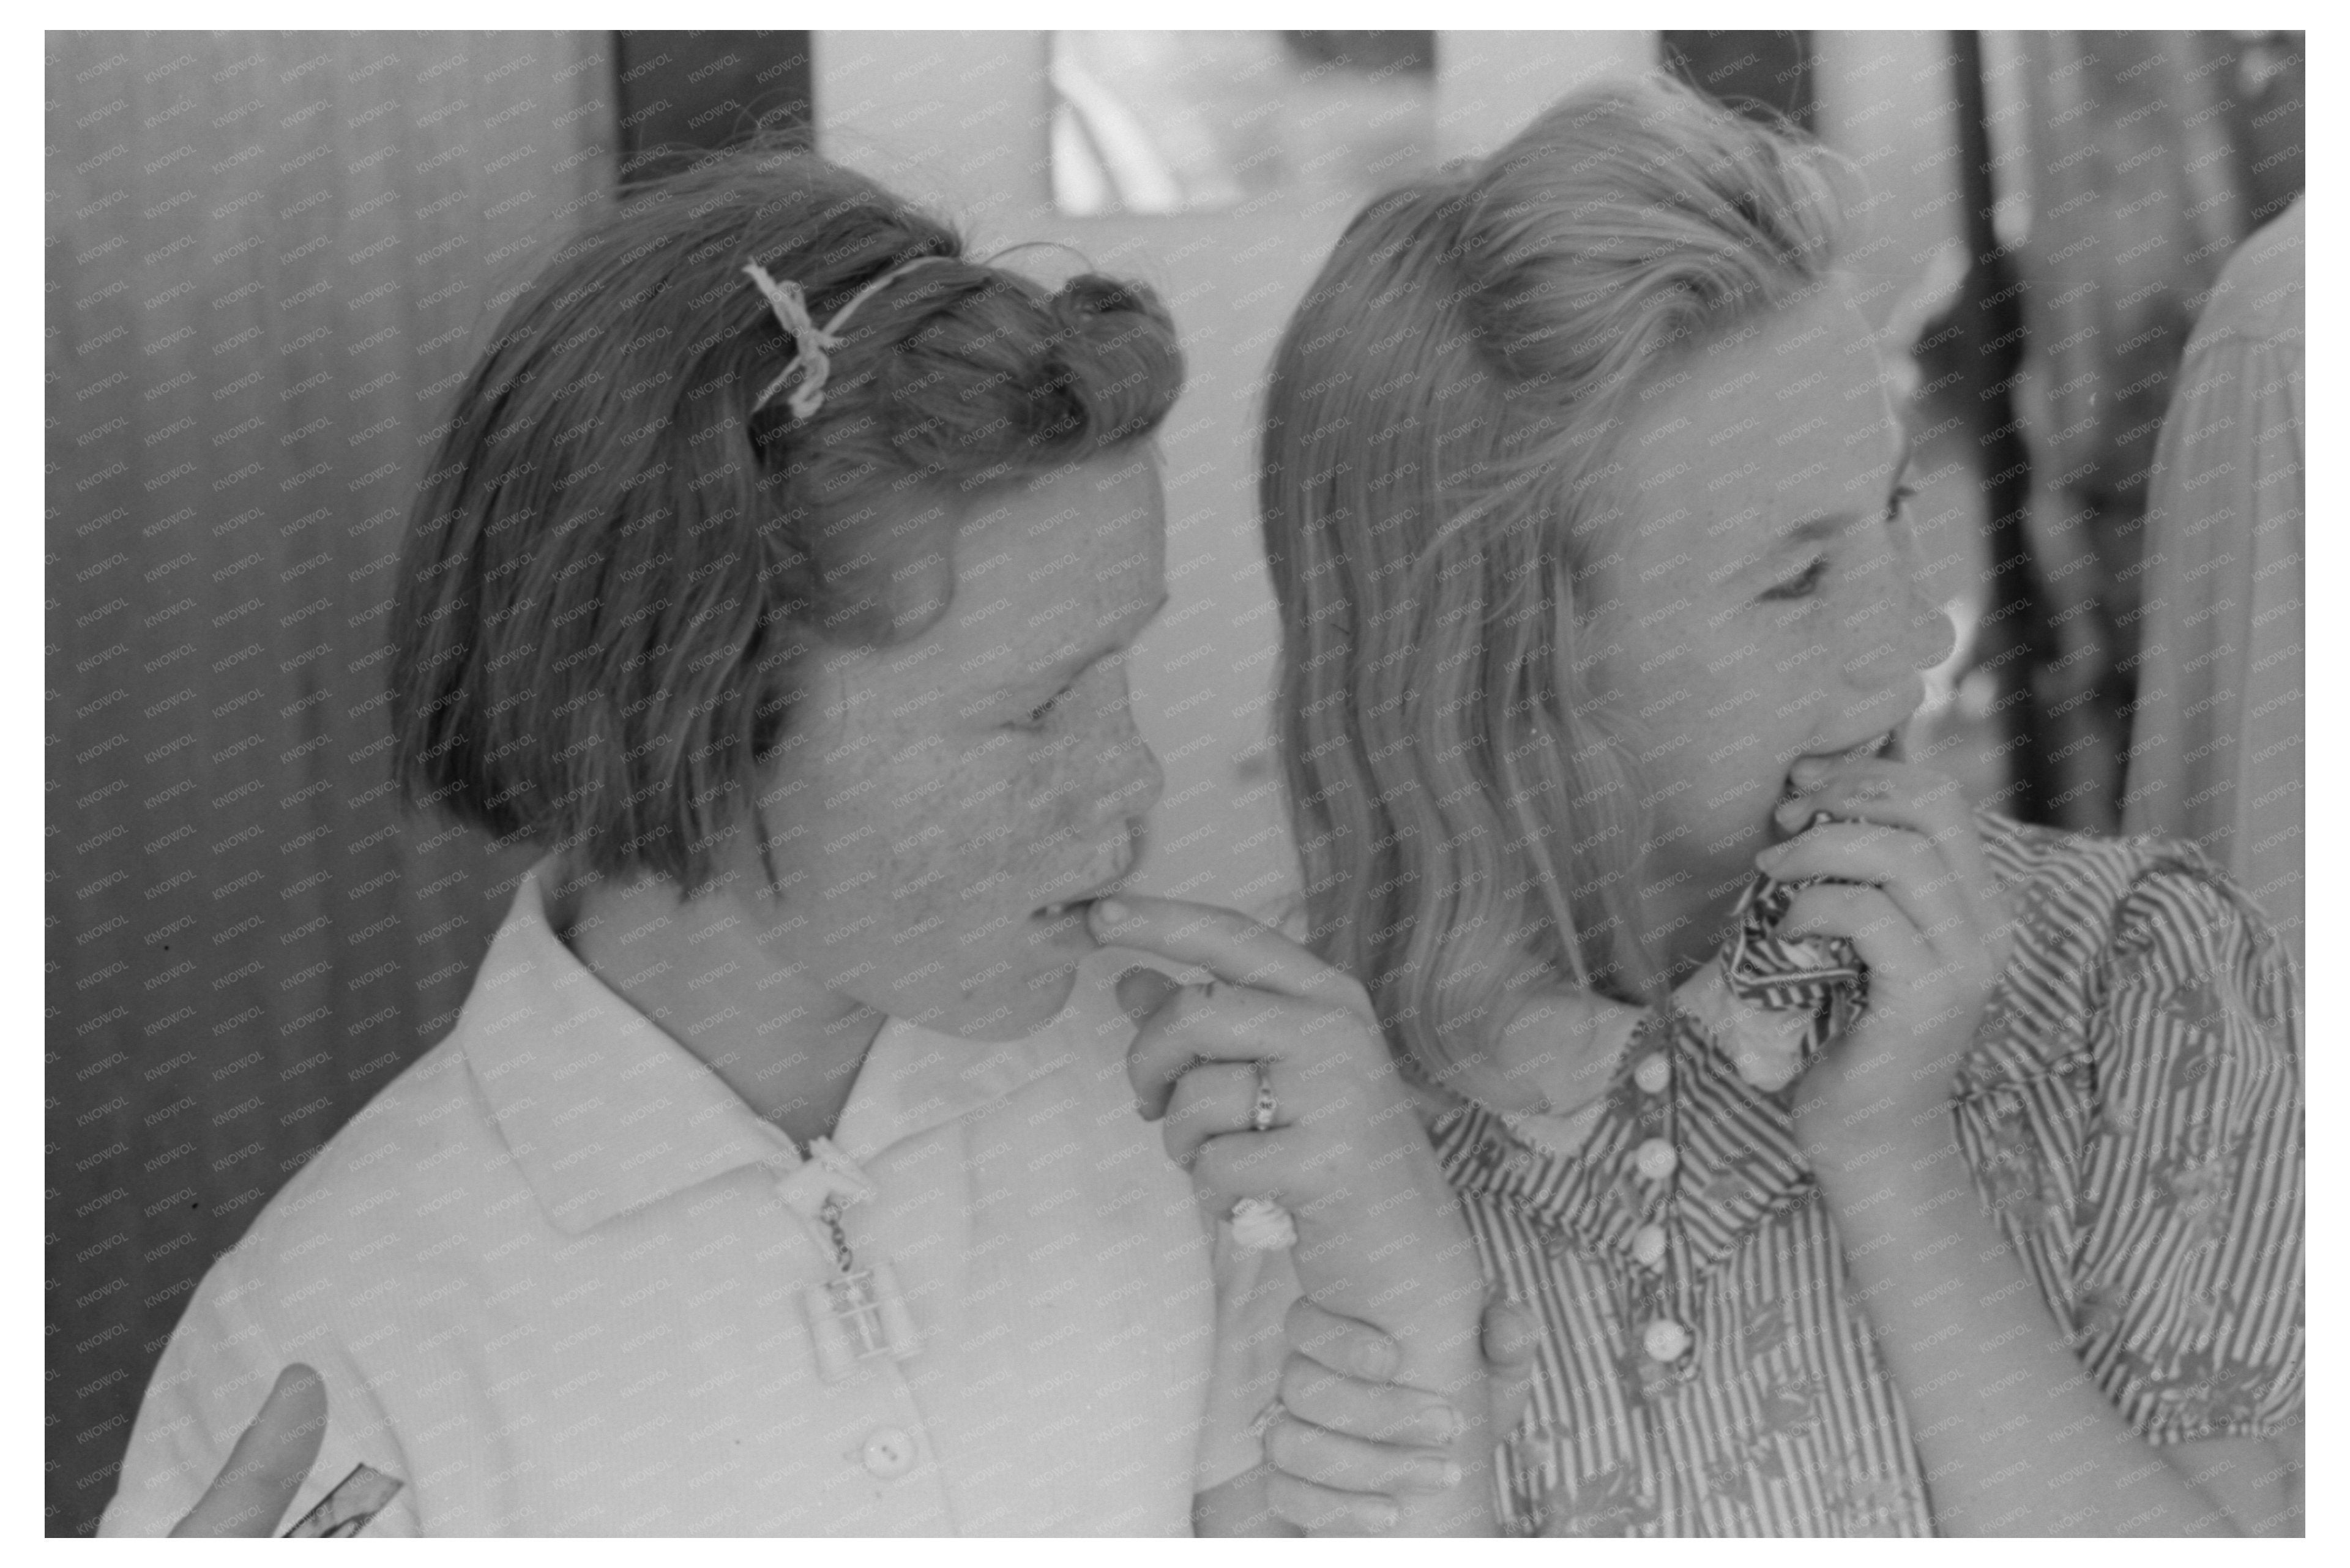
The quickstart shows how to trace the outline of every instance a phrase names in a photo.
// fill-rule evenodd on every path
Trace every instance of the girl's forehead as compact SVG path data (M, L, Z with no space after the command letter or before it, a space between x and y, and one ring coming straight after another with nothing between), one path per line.
M1149 618L1164 595L1164 523L1156 469L1148 463L1100 460L1071 469L1050 483L990 498L983 513L959 529L943 577L952 583L950 610L917 641L889 651L882 662L893 672L926 663L933 668L923 679L979 685L1021 680L1061 659L1087 651Z
M1716 575L1769 549L1782 533L1811 519L1844 513L1867 514L1882 506L1901 458L1902 433L1885 390L1880 356L1865 319L1841 293L1824 295L1753 320L1659 375L1654 396L1637 401L1622 445L1624 510L1629 525L1619 534L1624 556L1651 565L1684 554Z

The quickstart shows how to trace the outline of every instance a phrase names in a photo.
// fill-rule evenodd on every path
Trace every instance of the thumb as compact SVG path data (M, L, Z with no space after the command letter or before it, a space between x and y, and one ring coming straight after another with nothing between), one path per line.
M1496 1438L1514 1431L1531 1398L1535 1364L1541 1339L1540 1325L1528 1308L1497 1292L1489 1296L1481 1324L1482 1347L1487 1368L1491 1428Z
M266 1537L273 1534L315 1462L328 1421L324 1383L310 1366L297 1363L283 1369L256 1416L236 1442L224 1468L200 1501L171 1532L173 1537Z
M1159 971L1147 966L1138 965L1124 971L1116 982L1115 992L1122 1011L1138 1028L1151 1016L1167 998L1181 989L1176 982Z

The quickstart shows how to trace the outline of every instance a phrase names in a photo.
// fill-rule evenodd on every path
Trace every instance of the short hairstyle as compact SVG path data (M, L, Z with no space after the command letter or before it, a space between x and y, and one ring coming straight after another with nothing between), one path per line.
M1284 639L1277 721L1315 945L1366 983L1405 1059L1434 1077L1471 1066L1503 1024L1505 991L1530 970L1631 1000L1653 1000L1659 978L1638 923L1632 874L1646 827L1635 748L1588 700L1576 597L1625 514L1608 483L1610 444L1645 387L1699 343L1811 291L1829 272L1840 207L1825 161L1797 132L1745 119L1664 78L1586 88L1556 104L1483 162L1376 200L1346 232L1276 350L1263 440L1259 503Z
M881 647L920 634L908 615L951 597L952 525L987 489L1053 472L1149 435L1180 395L1184 369L1170 317L1147 287L1086 273L1055 290L965 255L956 231L867 179L808 153L761 144L629 191L518 295L463 388L417 504L397 582L390 693L396 778L411 805L439 807L500 837L571 850L581 872L660 875L693 895L713 874L712 856L785 740L815 649ZM924 255L947 260L912 269L859 305L842 330L820 409L795 420L784 395L752 411L797 348L743 266L799 284L816 324L891 269Z

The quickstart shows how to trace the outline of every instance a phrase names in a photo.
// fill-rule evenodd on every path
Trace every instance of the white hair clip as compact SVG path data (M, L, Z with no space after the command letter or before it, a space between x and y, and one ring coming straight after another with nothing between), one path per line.
M779 324L793 339L796 351L779 375L757 396L751 411L757 413L797 374L800 380L786 403L795 419L806 420L821 409L830 369L829 351L840 346L839 332L853 311L887 286L920 266L954 258L927 254L895 267L862 288L818 327L806 308L805 293L797 281L777 281L754 261L743 269L761 291Z

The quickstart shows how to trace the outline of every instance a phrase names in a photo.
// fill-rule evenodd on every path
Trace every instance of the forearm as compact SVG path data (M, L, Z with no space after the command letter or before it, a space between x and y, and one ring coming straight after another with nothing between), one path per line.
M1430 1157L1419 1175L1429 1186L1366 1207L1336 1200L1298 1217L1299 1239L1293 1256L1302 1292L1324 1310L1374 1326L1395 1340L1402 1352L1392 1382L1444 1397L1459 1414L1462 1427L1446 1451L1461 1469L1461 1482L1442 1491L1401 1498L1398 1534L1483 1534L1492 1532L1492 1460L1494 1436L1490 1429L1480 1331L1484 1295L1482 1275L1468 1229Z
M2224 1535L2237 1533L2230 1520L2134 1430L2087 1376L2027 1274L1975 1197L1964 1164L1955 1150L1922 1163L1891 1149L1845 1162L1814 1159L1815 1171L1837 1223L1853 1280L1911 1420L1939 1528L1948 1535Z
M1262 1465L1194 1496L1193 1532L1196 1537L1295 1536L1303 1533L1277 1517L1269 1504L1266 1469Z

